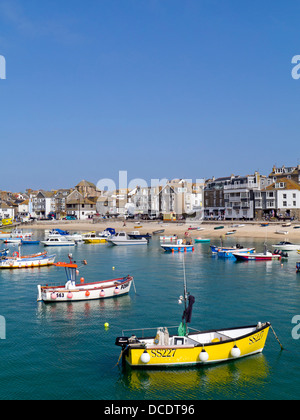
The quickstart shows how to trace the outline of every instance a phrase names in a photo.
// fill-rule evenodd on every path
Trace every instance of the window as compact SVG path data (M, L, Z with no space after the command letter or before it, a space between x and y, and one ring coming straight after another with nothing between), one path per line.
M296 207L297 205L296 201L293 201L293 207Z
M287 207L287 201L283 201L283 207Z

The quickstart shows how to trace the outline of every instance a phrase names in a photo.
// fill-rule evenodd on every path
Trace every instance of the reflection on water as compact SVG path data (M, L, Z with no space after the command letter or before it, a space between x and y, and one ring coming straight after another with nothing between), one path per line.
M37 302L37 320L50 322L56 319L67 319L71 321L81 320L85 318L92 318L96 316L104 316L109 317L112 315L117 316L129 310L132 305L132 301L131 296L127 295L116 298L98 300L73 302L59 302L46 304L42 302Z
M233 386L238 387L245 388L250 385L253 388L260 385L269 375L269 366L263 354L259 354L241 360L223 364L210 366L186 369L144 370L132 369L127 366L122 368L117 386L127 388L142 395L146 394L149 399L153 392L153 397L159 395L161 399L171 395L175 399L186 398L191 399L200 397L198 392L202 390L203 396L218 394L221 389L224 396L230 398Z

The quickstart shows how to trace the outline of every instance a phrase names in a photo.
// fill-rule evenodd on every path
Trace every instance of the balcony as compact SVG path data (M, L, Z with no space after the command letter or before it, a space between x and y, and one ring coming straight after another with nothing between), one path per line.
M250 189L259 189L259 184L255 183L244 183L246 184L242 184L226 185L224 186L224 190L228 191L233 190L244 190L246 191Z

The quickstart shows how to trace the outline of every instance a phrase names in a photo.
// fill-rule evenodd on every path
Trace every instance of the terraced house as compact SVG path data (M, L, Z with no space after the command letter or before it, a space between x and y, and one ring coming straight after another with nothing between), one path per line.
M296 219L300 220L300 186L298 182L296 182L289 178L280 177L276 181L261 191L262 211L263 216L271 218L275 217L279 218Z

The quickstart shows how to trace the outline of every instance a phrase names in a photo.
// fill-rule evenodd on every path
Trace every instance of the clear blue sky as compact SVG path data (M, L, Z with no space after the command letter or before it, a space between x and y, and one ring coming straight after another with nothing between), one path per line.
M193 179L252 173L256 170L267 175L274 164L291 166L300 163L299 136L300 82L291 78L292 57L300 53L300 3L296 0L130 0L0 0L0 55L5 56L7 64L7 80L0 80L0 138L1 142L0 189L20 191L30 188L74 187L82 178L96 183L101 178L117 179L119 170L128 170L128 178L170 178L184 177Z

